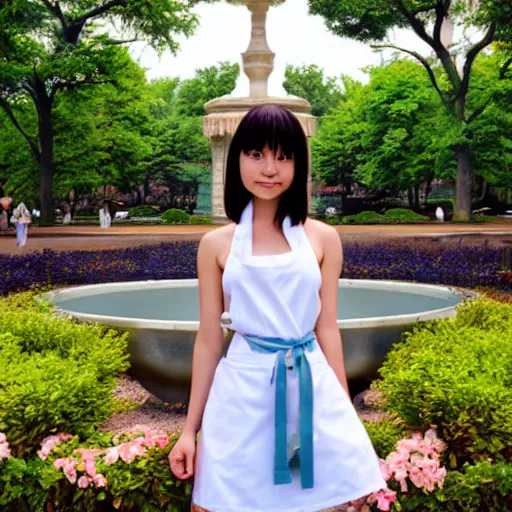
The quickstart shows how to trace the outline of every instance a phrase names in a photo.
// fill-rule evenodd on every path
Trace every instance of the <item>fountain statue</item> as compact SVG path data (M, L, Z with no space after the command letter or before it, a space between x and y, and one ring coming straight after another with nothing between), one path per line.
M273 69L274 58L275 54L269 48L266 39L266 18L269 7L282 4L285 0L227 0L231 4L246 5L251 13L252 21L251 40L246 52L242 54L244 71L250 82L250 96L240 98L228 96L217 98L206 103L205 108L208 113L203 120L203 134L210 139L212 150L212 203L211 207L213 219L217 221L226 220L223 203L223 190L227 156L231 139L240 121L248 110L263 103L270 103L282 106L293 112L301 123L307 137L314 135L316 126L316 118L310 114L310 105L306 100L294 96L282 97L268 96L268 79Z

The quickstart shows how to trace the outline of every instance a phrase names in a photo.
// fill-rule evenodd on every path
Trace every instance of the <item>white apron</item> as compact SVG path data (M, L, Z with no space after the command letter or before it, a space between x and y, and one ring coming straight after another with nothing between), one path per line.
M252 256L252 236L253 206L250 201L236 227L231 249L222 280L226 307L229 311L235 333L226 356L218 364L204 411L196 462L193 503L212 512L312 512L346 503L386 487L373 446L350 400L327 361L317 341L306 355L311 368L313 384L313 440L314 488L301 488L300 468L291 468L292 483L275 485L273 480L275 427L275 382L272 378L276 361L276 353L255 352L240 333L286 339L299 339L314 329L320 308L319 291L321 284L321 274L317 260L302 225L292 226L289 217L283 223L283 232L292 251L284 254ZM287 435L290 448L297 444L299 420L299 399L298 378L294 369L287 369Z

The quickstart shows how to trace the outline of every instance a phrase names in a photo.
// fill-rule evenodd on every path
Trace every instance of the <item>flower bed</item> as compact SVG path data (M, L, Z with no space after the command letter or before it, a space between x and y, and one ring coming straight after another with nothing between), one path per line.
M382 378L375 387L382 392L383 405L392 418L366 425L379 455L386 458L391 468L397 468L391 487L399 492L398 499L402 510L460 512L504 512L512 509L512 305L506 305L487 299L478 299L458 306L458 315L454 318L420 324L399 343L394 346L380 371ZM439 460L447 472L441 486L427 493L419 492L417 483L432 484L432 461L420 462L416 455L408 459L398 455L389 455L389 450L406 431L424 432L433 426L445 444ZM408 479L415 485L405 489L403 480L405 468L409 473ZM433 475L439 475L437 468Z
M55 286L155 279L179 279L196 277L196 260L198 243L182 241L148 246L102 251L77 251L57 252L49 250L18 256L0 255L0 296L10 292L26 290L34 286ZM482 286L503 290L512 290L511 272L500 272L503 250L480 247L443 248L438 250L426 251L411 247L405 247L389 243L381 243L370 246L346 243L344 247L345 262L342 277L354 279L379 279L402 280L449 285L472 288Z
M21 510L40 510L56 512L98 512L120 510L184 512L190 508L191 481L184 483L175 479L169 468L168 455L177 437L176 432L158 431L139 426L126 432L99 432L99 427L114 409L113 397L114 377L126 369L126 338L112 330L55 317L49 305L34 303L32 293L23 293L0 299L0 483L0 512L17 512ZM346 506L347 512L393 511L504 512L512 507L512 305L502 305L490 300L474 300L459 307L458 317L419 325L393 348L381 371L382 380L375 385L390 418L366 425L379 456L389 488Z

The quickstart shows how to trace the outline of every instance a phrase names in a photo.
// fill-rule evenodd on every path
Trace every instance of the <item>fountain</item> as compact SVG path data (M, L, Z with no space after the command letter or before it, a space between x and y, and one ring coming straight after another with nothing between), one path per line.
M251 13L252 25L250 44L246 52L242 54L243 68L250 81L250 96L241 98L226 96L212 100L205 105L208 115L203 118L203 134L209 138L212 150L212 218L216 221L222 221L226 220L223 203L223 196L226 162L230 143L240 121L248 110L255 106L262 104L275 104L285 107L294 113L301 123L307 137L314 135L316 126L316 118L310 114L310 105L306 100L292 96L282 98L278 97L268 96L268 78L273 70L274 54L269 48L266 39L266 18L269 7L281 4L285 0L228 0L231 4L246 5Z
M190 384L193 343L199 327L199 307L197 279L113 283L81 286L46 293L45 297L55 304L59 313L83 320L123 329L130 333L131 372L145 388L165 401L187 401ZM392 345L399 340L402 333L418 321L446 318L456 315L456 305L472 294L454 288L405 282L340 279L339 283L338 324L343 340L345 365L348 379L368 379L374 376Z

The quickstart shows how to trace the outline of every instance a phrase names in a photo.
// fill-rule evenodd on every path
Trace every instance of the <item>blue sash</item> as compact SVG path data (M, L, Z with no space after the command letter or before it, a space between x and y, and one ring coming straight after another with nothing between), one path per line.
M275 380L275 442L274 465L274 485L291 483L290 465L287 452L287 441L286 370L286 352L291 349L293 358L293 365L299 376L300 402L299 415L299 433L300 445L298 454L299 458L302 489L313 488L314 484L313 455L313 387L311 369L304 349L312 350L315 337L314 333L310 332L301 339L286 340L278 338L270 338L241 334L253 350L261 352L277 353L276 365L272 374L271 383Z

